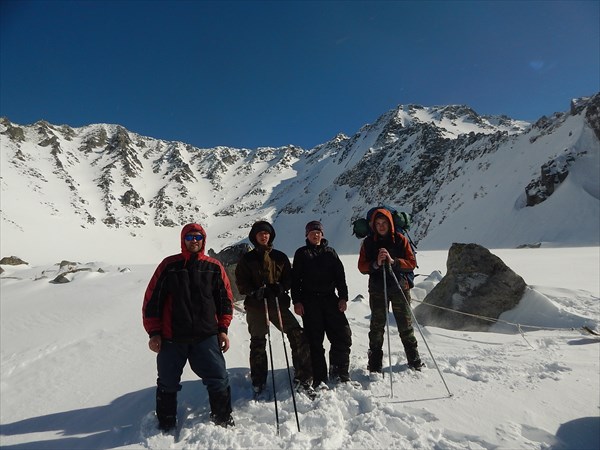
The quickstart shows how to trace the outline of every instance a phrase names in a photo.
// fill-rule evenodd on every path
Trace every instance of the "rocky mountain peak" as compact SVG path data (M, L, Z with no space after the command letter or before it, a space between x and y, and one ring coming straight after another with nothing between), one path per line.
M258 218L293 224L312 217L348 224L375 203L391 204L413 215L412 237L417 241L442 239L454 216L471 214L474 222L481 220L476 208L485 208L486 198L503 191L511 213L549 201L583 158L599 158L599 95L572 103L570 111L542 118L531 127L504 116L480 116L466 105L435 106L402 105L387 112L352 135L336 134L331 140L308 150L293 145L242 150L228 147L202 148L179 142L170 142L137 135L118 125L97 124L79 128L52 125L44 121L24 126L0 119L3 179L2 188L3 203L2 226L18 234L23 202L43 215L73 216L71 222L85 228L101 226L139 233L147 227L177 227L192 220L210 224L217 220L222 231L216 238L229 245L246 238L249 226ZM485 229L467 234L487 245L499 236L487 236ZM4 198L24 198L17 208ZM586 192L595 192L587 181ZM523 242L506 241L511 245Z

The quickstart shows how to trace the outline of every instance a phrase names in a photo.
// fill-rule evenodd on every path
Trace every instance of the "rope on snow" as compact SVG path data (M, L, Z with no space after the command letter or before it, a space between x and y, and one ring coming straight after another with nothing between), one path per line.
M555 327L550 327L530 325L515 323L495 318L488 317L456 310L449 308L424 302L413 298L412 301L425 305L463 315L472 317L491 322L509 325L516 327L518 331L530 347L534 348L527 340L522 327L540 330L561 331L575 331L574 327L565 328ZM583 326L578 329L594 336L600 336L600 334L593 330L587 326Z

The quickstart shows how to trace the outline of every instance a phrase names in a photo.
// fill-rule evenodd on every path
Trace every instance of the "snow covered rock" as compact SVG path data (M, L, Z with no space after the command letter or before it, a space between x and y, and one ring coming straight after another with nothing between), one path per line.
M8 257L4 257L0 260L0 264L9 265L20 265L24 264L27 265L28 263L24 261L20 258L15 256L12 256Z

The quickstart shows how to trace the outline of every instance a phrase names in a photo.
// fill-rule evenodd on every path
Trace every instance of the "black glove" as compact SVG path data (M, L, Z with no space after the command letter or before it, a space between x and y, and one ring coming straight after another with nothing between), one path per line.
M267 287L263 286L261 287L252 293L252 295L256 300L261 301L265 298L266 292L266 288Z

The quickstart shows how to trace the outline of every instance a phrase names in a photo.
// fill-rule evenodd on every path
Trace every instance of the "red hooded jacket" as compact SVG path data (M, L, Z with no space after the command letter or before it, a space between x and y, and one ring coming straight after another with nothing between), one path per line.
M144 328L150 336L160 335L165 339L180 342L194 342L218 333L227 331L233 316L233 297L229 280L221 263L215 259L205 255L206 232L201 225L193 223L184 226L181 232L181 253L165 258L156 269L149 283L145 293L142 311ZM185 245L185 235L191 232L200 232L203 237L200 251L195 254L188 251Z

